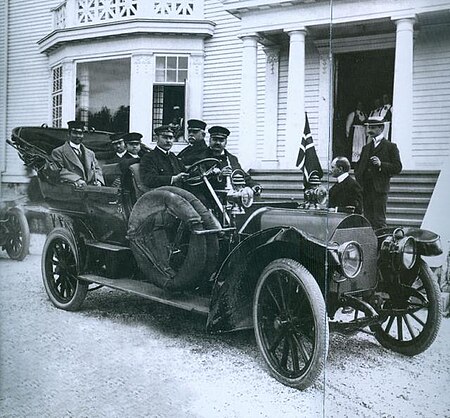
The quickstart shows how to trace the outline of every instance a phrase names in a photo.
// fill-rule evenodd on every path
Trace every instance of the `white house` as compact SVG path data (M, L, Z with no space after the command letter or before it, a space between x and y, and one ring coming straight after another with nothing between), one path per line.
M143 133L145 142L151 143L153 128L176 117L204 119L209 125L220 124L231 129L228 148L238 155L248 168L294 168L306 110L321 162L325 167L342 140L342 122L356 100L363 100L368 111L374 99L386 93L393 99L392 140L398 144L405 167L412 169L439 169L450 152L450 2L441 0L359 0L187 0L60 0L37 1L5 0L0 6L1 49L0 166L2 183L25 182L23 165L5 141L14 127L24 125L66 126L66 122L76 117L111 130L125 128ZM180 150L184 144L179 142L173 150ZM180 110L177 116L173 109L178 106Z

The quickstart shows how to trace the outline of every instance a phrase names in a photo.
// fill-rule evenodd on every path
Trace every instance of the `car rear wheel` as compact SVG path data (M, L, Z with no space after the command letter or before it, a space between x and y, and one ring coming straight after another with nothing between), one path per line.
M324 299L317 283L308 270L299 263L291 259L279 259L270 263L263 271L258 281L254 297L253 310L253 317L256 340L259 349L272 375L279 381L285 385L300 389L305 389L314 383L323 370L327 354L329 332Z
M9 210L7 214L8 218L8 235L5 244L5 248L9 257L14 260L22 261L26 257L29 251L30 239L30 234L28 222L25 215L21 209L15 207Z
M48 296L52 303L58 308L70 311L78 310L83 302L86 296L89 284L78 279L79 269L80 264L78 248L74 238L70 232L63 228L55 228L48 236L44 245L42 257L42 273L44 285Z
M389 293L389 297L382 306L382 315L385 315L383 323L371 327L378 342L384 347L404 355L413 356L425 351L434 341L439 331L442 314L439 287L428 265L421 259L416 274L412 280L408 278L407 283L403 283L397 286Z

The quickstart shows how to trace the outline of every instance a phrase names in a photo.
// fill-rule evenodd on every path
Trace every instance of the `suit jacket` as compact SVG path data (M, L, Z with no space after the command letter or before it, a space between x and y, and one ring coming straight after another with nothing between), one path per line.
M355 207L355 213L362 214L362 189L358 182L351 177L349 175L345 180L340 183L337 183L332 186L329 191L329 201L328 206L333 208L337 207L339 211L345 211L345 207L350 206Z
M397 145L383 138L378 146L375 148L372 140L362 148L361 155L355 170L355 176L357 181L365 189L369 183L373 185L375 191L379 193L388 193L390 186L390 179L392 176L400 173L402 169L402 165ZM377 156L381 162L381 166L378 168L371 164L369 160L373 156Z
M208 147L203 139L201 142L197 142L193 145L189 145L182 150L178 154L178 158L180 158L185 165L191 165L196 162L199 161L201 156L208 148Z
M141 159L140 166L140 172L141 180L148 188L154 188L166 185L171 185L171 177L187 170L182 162L174 153L170 152L167 155L157 148L154 148L151 152L145 153Z
M94 152L87 148L82 144L79 146L82 153L81 160L73 150L67 141L61 146L53 150L51 156L60 168L60 180L73 183L80 179L84 180L88 184L93 184L96 180L103 184L104 184L104 180L102 172Z
M243 170L239 162L237 157L230 153L226 149L224 154L220 156L215 156L209 146L198 160L205 158L215 158L220 161L219 168L223 168L226 166L231 166L232 170L241 169L244 173L244 178L246 186L252 187L258 184L257 182L253 180L249 174ZM211 178L210 180L211 184L215 190L220 190L225 188L226 184L226 179L221 179L219 182L219 179Z

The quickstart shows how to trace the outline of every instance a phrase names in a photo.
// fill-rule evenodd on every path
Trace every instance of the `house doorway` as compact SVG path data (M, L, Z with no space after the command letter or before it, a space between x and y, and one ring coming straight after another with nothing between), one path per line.
M367 116L370 111L382 104L382 95L387 94L392 100L395 53L394 49L379 50L338 54L334 55L335 65L335 83L334 106L333 137L333 157L344 155L351 160L352 146L352 139L346 137L346 123L347 117L355 108L357 102L361 100L364 112ZM376 99L381 101L380 105L375 104Z

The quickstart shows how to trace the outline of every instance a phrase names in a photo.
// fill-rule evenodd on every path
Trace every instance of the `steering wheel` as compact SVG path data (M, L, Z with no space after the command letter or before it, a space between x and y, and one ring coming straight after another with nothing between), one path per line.
M214 173L214 169L218 167L220 163L220 161L214 158L204 158L192 164L186 171L189 176L184 182L191 186L195 186L199 185L203 183L203 177L207 177Z

